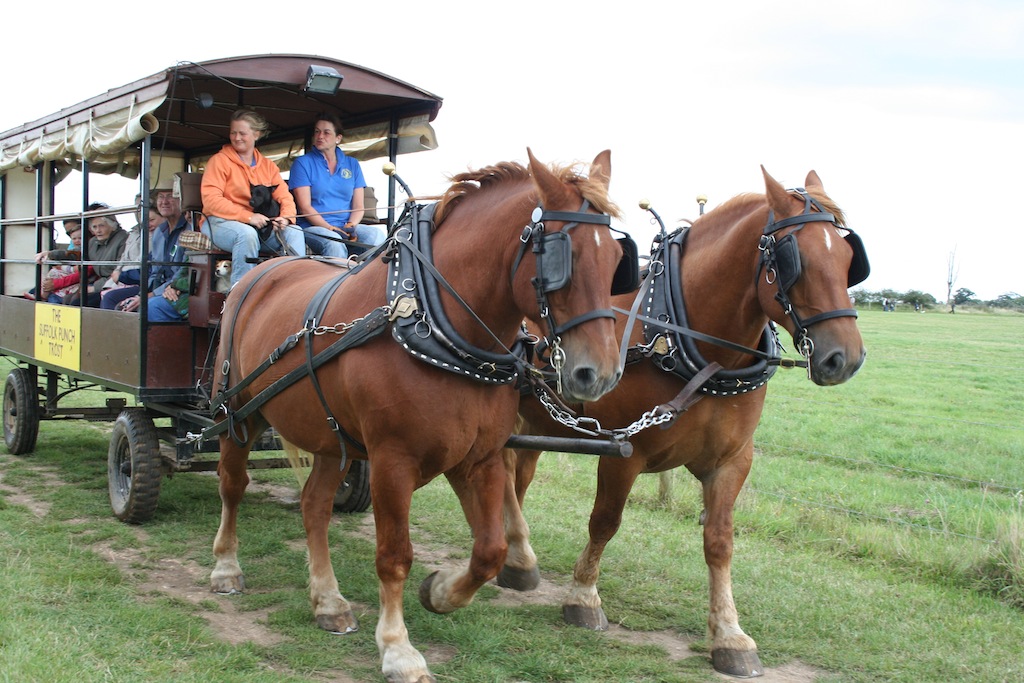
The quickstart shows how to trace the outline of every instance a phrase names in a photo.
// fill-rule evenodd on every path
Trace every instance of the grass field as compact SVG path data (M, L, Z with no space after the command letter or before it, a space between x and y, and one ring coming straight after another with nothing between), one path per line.
M1024 317L866 312L860 314L869 359L860 374L843 387L819 388L794 369L772 379L753 471L737 505L734 586L742 626L758 643L769 682L1024 681L1024 428L1021 423ZM182 473L165 482L156 518L140 528L121 524L111 517L106 490L106 426L43 422L37 451L29 458L0 453L0 682L379 681L375 643L377 595L369 514L337 517L332 528L333 557L343 592L354 603L363 628L348 637L331 636L314 628L307 597L304 545L294 482L286 472L258 472L242 510L240 554L249 587L247 594L228 598L206 592L219 511L215 476ZM539 596L519 597L488 585L470 607L447 616L426 613L414 596L420 580L437 567L465 561L471 539L455 497L442 479L416 493L413 514L417 558L407 590L406 615L413 643L424 653L439 681L482 682L722 681L711 669L703 635L707 610L706 570L701 552L699 488L681 471L670 503L660 501L656 476L638 482L620 532L605 552L600 587L613 631L601 635L562 625L559 602L583 542L593 494L595 457L548 453L541 463L526 509L544 580Z

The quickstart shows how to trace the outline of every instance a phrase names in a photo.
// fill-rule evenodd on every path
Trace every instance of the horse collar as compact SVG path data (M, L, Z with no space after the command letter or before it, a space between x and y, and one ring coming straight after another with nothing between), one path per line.
M639 295L645 298L644 331L647 353L661 369L673 373L688 383L710 364L700 353L692 336L673 329L689 329L682 285L682 254L689 229L682 229L663 240L651 257L652 268ZM726 396L746 393L760 388L774 375L779 363L780 353L775 334L769 325L764 330L757 350L749 349L756 359L749 367L734 370L724 369L717 372L699 388L701 392L714 396ZM667 322L667 327L659 326L654 320Z
M439 287L444 286L475 318L475 315L434 268L432 261L431 233L435 204L424 206L414 205L403 215L393 233L393 257L389 265L388 298L394 306L404 302L409 314L396 318L392 327L393 338L409 353L418 359L439 368L484 383L499 385L515 382L525 363L517 352L497 353L478 348L469 343L454 329L441 303Z

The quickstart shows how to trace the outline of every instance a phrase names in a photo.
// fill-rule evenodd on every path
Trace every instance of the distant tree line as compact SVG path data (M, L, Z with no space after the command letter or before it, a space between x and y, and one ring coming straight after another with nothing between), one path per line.
M937 301L933 295L916 290L910 290L903 292L891 289L885 289L874 291L858 288L850 292L856 306L869 308L876 304L880 309L883 299L907 305L909 308L923 310L949 307L947 303ZM979 300L971 289L959 288L953 293L952 302L953 306L988 307L1013 310L1024 312L1024 296L1015 292L1006 293L988 301Z

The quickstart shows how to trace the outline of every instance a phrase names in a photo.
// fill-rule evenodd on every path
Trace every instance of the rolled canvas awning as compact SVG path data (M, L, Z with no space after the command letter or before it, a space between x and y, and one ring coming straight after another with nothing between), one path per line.
M134 143L159 130L159 122L152 114L166 99L161 97L139 104L133 101L126 108L108 112L77 124L66 119L51 128L42 127L36 136L26 135L15 144L6 145L0 151L0 173L15 168L29 168L45 161L57 162L72 165L83 158L91 162L98 173L114 167L135 168L134 177L138 172L138 154L126 149Z
M202 62L179 62L175 66L0 134L0 176L13 168L29 168L47 160L55 164L58 174L86 159L92 172L138 177L140 161L135 143L152 133L154 149L186 158L194 166L199 166L226 142L231 112L242 106L252 107L268 119L272 130L258 148L287 169L290 159L303 152L295 140L304 140L320 112L338 113L345 126L344 150L361 161L388 155L392 124L398 131L396 148L399 154L436 148L436 135L430 124L443 103L440 97L379 72L331 58L306 55L251 55ZM343 77L337 93L327 94L306 90L307 70L314 65L331 67Z

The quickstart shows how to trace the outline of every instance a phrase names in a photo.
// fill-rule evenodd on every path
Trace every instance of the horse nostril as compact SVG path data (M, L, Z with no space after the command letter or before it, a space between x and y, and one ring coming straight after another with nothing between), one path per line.
M573 371L572 376L574 381L578 387L591 387L597 380L597 373L592 367L578 367Z
M838 351L829 355L822 364L822 369L826 371L828 375L835 375L841 372L846 364L845 355L842 351Z

